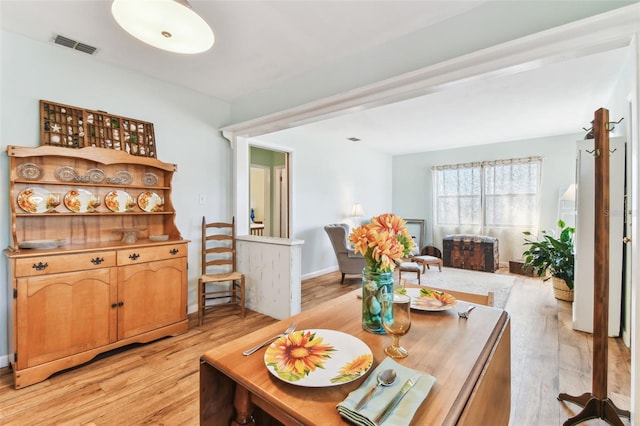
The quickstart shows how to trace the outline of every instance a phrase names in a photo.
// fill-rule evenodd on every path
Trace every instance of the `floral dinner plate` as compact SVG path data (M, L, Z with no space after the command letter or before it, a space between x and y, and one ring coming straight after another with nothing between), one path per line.
M50 192L43 188L37 187L31 187L25 189L18 194L17 201L20 208L26 212L31 213L46 213L52 211L59 203L59 194L56 202L55 197Z
M444 311L453 308L457 303L457 299L448 293L431 290L426 287L422 288L406 288L406 292L411 298L411 308L416 310L429 311Z
M93 212L100 204L100 199L91 192L85 189L72 189L65 194L63 201L66 207L71 211L77 213Z
M154 192L149 191L145 191L140 193L137 199L138 206L144 211L149 212L154 212L161 211L163 207L164 201L159 195Z
M105 197L105 204L107 208L113 212L126 212L131 210L135 206L135 202L131 196L127 192L119 190L115 190L108 193Z
M264 361L269 372L279 379L291 384L307 387L323 387L334 386L353 381L363 376L371 367L373 363L373 356L369 347L356 337L338 331L322 329L299 330L278 339L269 346L265 352Z

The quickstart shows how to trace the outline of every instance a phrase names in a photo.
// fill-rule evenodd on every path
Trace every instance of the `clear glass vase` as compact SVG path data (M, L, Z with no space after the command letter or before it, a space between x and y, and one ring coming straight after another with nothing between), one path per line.
M382 314L383 316L382 303L383 295L387 293L393 293L393 272L382 272L372 271L369 267L364 267L362 274L362 326L365 331L378 334L386 334L382 324Z

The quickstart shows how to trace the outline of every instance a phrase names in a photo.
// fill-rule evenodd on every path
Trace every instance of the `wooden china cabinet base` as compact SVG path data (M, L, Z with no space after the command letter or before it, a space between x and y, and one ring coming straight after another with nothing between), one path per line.
M95 251L59 249L43 253L24 251L6 252L10 284L11 304L9 326L10 363L13 370L15 387L20 388L44 380L54 373L88 362L99 354L134 343L145 343L164 337L179 334L188 331L187 306L187 241L177 241L163 244L150 242L131 245L116 243L108 250L106 245Z

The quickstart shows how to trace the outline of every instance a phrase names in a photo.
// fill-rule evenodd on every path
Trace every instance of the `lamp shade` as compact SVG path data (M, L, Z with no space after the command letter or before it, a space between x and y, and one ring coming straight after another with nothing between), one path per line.
M364 212L362 207L360 203L354 203L352 207L352 216L355 217L360 217L364 216Z
M576 199L576 184L572 183L565 192L562 196L561 199L563 201L575 201Z
M209 26L190 6L186 0L114 0L111 9L112 14L117 23L126 31L136 38L152 46L171 52L189 54L201 53L211 48L214 43L214 35L212 30Z

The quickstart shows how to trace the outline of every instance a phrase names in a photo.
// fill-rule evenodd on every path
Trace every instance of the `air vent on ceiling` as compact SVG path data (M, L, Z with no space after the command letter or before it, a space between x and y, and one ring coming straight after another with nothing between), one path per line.
M350 137L346 139L348 139L348 140L356 142L362 140L356 137Z
M97 48L86 44L82 43L76 41L60 35L57 35L54 40L54 43L63 46L83 52L91 55L96 52Z

